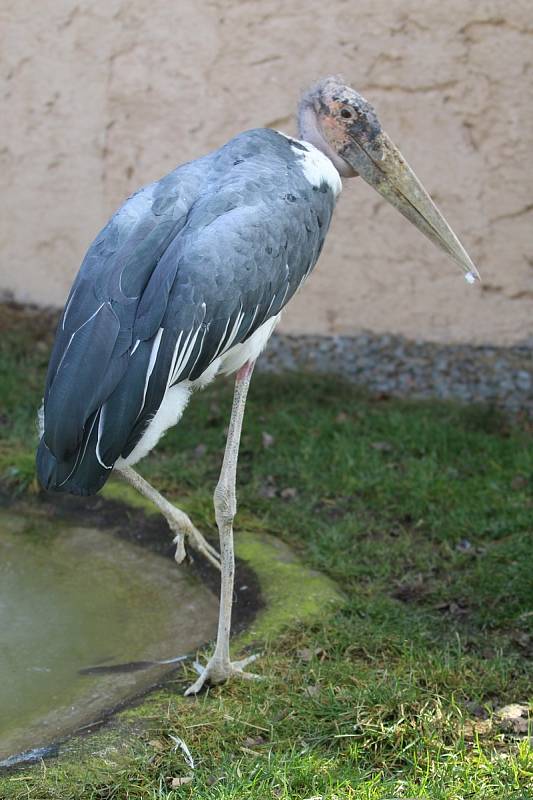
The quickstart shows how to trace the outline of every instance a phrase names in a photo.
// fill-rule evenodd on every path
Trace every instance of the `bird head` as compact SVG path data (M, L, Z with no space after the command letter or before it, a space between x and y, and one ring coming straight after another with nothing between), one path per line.
M342 176L346 178L360 176L396 208L432 241L460 265L470 283L480 277L476 267L419 180L398 149L384 131L373 107L360 94L336 77L328 77L315 85L304 94L300 103L299 116L300 135L320 149L330 158Z

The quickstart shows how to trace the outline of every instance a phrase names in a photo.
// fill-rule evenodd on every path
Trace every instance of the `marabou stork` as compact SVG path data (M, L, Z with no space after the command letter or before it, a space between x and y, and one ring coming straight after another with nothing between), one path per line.
M254 677L243 669L253 658L230 662L229 641L234 574L233 521L236 510L235 480L242 421L253 366L280 318L281 311L307 278L317 262L342 185L341 178L362 177L463 268L470 283L479 276L474 264L400 153L382 129L372 105L338 78L329 76L305 92L299 106L299 140L270 129L256 129L239 134L215 152L183 165L132 195L113 216L89 248L72 287L58 327L47 375L37 459L38 478L45 489L82 495L97 493L114 469L160 508L175 536L177 562L185 558L184 537L221 570L220 616L215 652L187 693L197 692L205 682L218 683L234 675ZM209 383L219 373L236 373L234 398L221 473L213 498L220 539L220 556L183 513L162 496L131 468L154 447L164 432L179 421L192 391Z

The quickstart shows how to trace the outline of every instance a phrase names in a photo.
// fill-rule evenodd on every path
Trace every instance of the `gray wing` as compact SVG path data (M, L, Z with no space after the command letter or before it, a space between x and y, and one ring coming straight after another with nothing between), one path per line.
M318 259L332 215L334 200L330 191L316 192L299 173L280 179L279 163L252 157L244 160L232 171L240 174L198 199L190 211L186 225L161 260L161 269L178 263L165 314L162 320L151 372L142 399L142 408L120 454L126 458L138 442L148 422L157 411L168 387L176 383L198 379L214 360L236 344L244 342L265 322L279 313L309 274ZM109 464L118 456L112 447L105 453Z
M131 368L129 354L136 322L147 340L152 338L165 311L172 280L172 274L157 272L158 261L184 224L195 194L195 181L187 164L157 182L144 188L129 198L110 220L89 248L71 290L59 323L48 369L44 398L44 429L37 455L37 468L40 481L45 488L73 490L67 483L87 451L89 435L97 428L99 410ZM149 285L153 301L150 321L138 317L142 298L150 299L147 294ZM146 346L139 351L146 358ZM139 358L134 366L141 368Z
M95 385L94 372L84 382L86 397L74 406L72 426L77 448L62 473L63 487L55 477L51 487L84 493L98 491L119 455L127 458L160 405L168 387L181 381L197 379L214 360L235 344L244 342L260 325L279 313L316 263L331 218L334 202L329 191L315 191L303 177L288 143L273 131L257 131L238 137L219 151L185 219L177 230L169 227L168 240L157 239L163 251L142 285L139 278L133 290L128 283L127 296L141 295L130 305L122 300L123 317L115 323L116 305L104 304L100 293L91 318L84 311L85 333L78 331L79 351L72 352L72 362L94 361L91 342L100 317L107 341L99 343L100 360L107 365L99 370L100 382ZM96 269L108 292L124 288L124 279L119 282L114 268L107 279ZM64 429L54 410L57 425L49 441L65 441ZM45 440L49 448L48 427L45 423ZM52 383L49 399L55 393L56 383Z

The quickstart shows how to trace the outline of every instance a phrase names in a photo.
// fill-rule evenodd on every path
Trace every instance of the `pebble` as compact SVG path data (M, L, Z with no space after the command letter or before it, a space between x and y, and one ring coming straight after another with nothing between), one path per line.
M372 392L401 397L455 399L465 403L488 403L510 412L533 418L533 345L520 345L509 347L498 347L489 345L475 346L464 344L444 345L440 343L413 341L389 334L381 335L365 332L352 336L327 336L274 334L266 350L258 361L257 368L264 372L278 372L300 370L339 375Z

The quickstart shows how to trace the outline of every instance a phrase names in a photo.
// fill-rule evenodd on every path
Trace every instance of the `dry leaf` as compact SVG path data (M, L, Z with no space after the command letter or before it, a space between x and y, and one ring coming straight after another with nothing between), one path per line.
M276 487L268 484L263 484L258 491L259 496L266 499L272 499L276 497L277 493Z
M193 457L196 461L197 460L201 458L206 454L207 450L207 446L204 443L200 443L194 448L193 453Z
M266 739L259 735L255 737L246 737L244 741L244 745L249 748L259 745L264 744Z
M298 493L296 488L292 487L287 487L280 492L280 495L282 499L290 500L296 498L296 497Z
M514 490L520 490L528 486L528 480L524 475L518 474L512 479L511 484L511 488Z
M157 739L153 739L147 743L155 749L160 751L164 749L164 743Z
M268 475L265 481L262 485L259 490L259 496L269 499L276 497L277 491L276 482L274 476Z
M476 734L481 736L490 733L492 729L492 722L489 718L485 720L481 719L476 720L467 720L464 725L464 733L467 738L473 738Z
M528 649L532 643L531 637L528 633L524 632L518 632L512 637L521 648Z
M383 441L375 441L377 442L372 442L370 446L375 450L385 452L390 452L393 450L393 446L389 442Z
M302 648L302 649L296 651L297 657L301 660L305 662L310 662L313 656L313 651L309 648Z
M193 779L192 775L187 776L173 777L171 780L171 788L177 788L184 785L191 783Z
M528 720L529 710L528 705L519 703L512 703L497 710L495 714L501 728L508 732L519 734L528 734Z
M221 408L217 402L214 401L209 404L209 413L208 417L207 422L211 424L218 422L221 418L222 414L221 413Z
M513 703L503 707L499 709L495 712L497 717L501 719L516 719L528 714L528 706L524 704L517 703Z
M262 444L265 449L269 448L270 447L274 444L275 440L273 436L267 432L263 431L262 434Z

